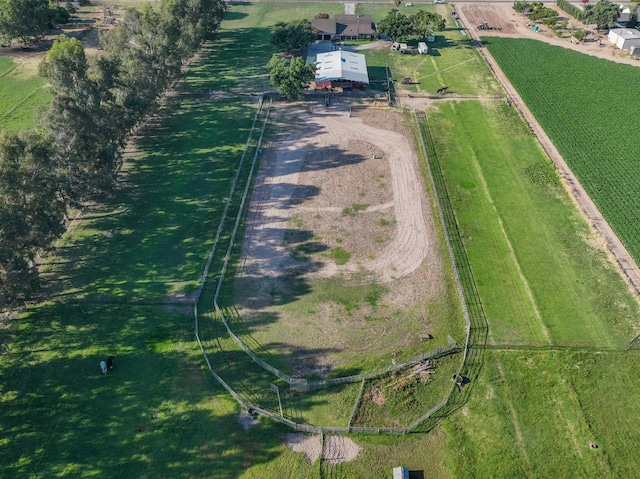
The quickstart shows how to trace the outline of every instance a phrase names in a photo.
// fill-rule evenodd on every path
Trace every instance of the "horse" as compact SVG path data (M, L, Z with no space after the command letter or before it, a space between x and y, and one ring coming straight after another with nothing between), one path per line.
M112 371L114 368L113 362L114 358L114 356L108 356L106 364L108 369Z
M102 373L105 374L107 373L107 363L106 365L105 361L100 361L100 365Z

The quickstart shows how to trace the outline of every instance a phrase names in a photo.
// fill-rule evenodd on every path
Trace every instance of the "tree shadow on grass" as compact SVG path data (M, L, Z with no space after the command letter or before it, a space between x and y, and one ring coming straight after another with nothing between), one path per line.
M101 477L160 477L191 478L196 477L237 478L250 466L267 463L277 458L283 449L282 442L286 429L271 421L262 421L248 433L238 422L238 407L223 389L218 387L203 367L202 355L192 336L192 323L189 318L157 307L102 306L59 304L38 307L20 319L20 334L15 336L9 352L0 356L1 392L0 440L6 445L0 454L4 473L16 477L70 475ZM109 354L115 355L115 369L104 376L98 363Z

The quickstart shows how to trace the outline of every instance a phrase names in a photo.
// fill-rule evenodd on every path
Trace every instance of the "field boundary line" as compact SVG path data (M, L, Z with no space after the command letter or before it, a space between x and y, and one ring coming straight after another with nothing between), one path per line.
M354 406L350 415L347 426L349 428L351 428L352 422L363 394L365 382L366 382L365 378L362 378L362 380L360 388L359 393L354 404Z
M413 111L418 135L426 164L443 233L450 259L455 282L467 328L462 362L457 373L452 379L452 385L446 398L409 427L415 428L433 416L435 420L428 426L433 427L442 419L450 415L467 402L474 380L478 377L483 364L483 358L488 332L488 325L471 267L460 234L454 210L450 200L429 126L426 113ZM435 416L436 411L449 406L442 414ZM456 388L459 394L453 398Z

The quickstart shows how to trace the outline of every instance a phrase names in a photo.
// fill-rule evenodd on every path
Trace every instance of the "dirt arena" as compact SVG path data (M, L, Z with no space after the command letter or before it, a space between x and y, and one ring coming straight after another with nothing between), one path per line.
M261 344L281 343L277 347L295 351L295 374L324 373L328 369L350 361L359 353L389 351L388 362L393 351L407 352L421 348L419 336L431 332L436 325L427 310L429 302L442 294L442 268L436 251L434 218L426 196L406 117L393 110L376 108L360 110L351 116L347 105L337 104L327 109L315 102L315 112L304 111L300 105L279 105L274 112L278 132L267 146L251 202L236 290L242 292L237 298L237 308L243 320L251 324L260 321L260 327L253 329L253 336ZM312 290L315 282L328 279L350 286L375 283L385 289L377 304L360 304L351 311L329 298L315 298L303 313L286 306L299 300L296 291L303 285ZM338 249L349 255L341 260L331 253Z

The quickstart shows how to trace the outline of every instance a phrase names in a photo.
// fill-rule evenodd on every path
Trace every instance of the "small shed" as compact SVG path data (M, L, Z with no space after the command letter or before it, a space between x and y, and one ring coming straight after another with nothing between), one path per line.
M608 36L608 41L616 45L619 49L626 50L630 50L631 47L636 46L640 46L640 31L635 29L621 28L610 29Z
M393 468L393 479L409 479L409 471L407 468L400 466Z
M418 45L418 52L421 54L428 54L428 47L426 43L424 42L419 42Z

